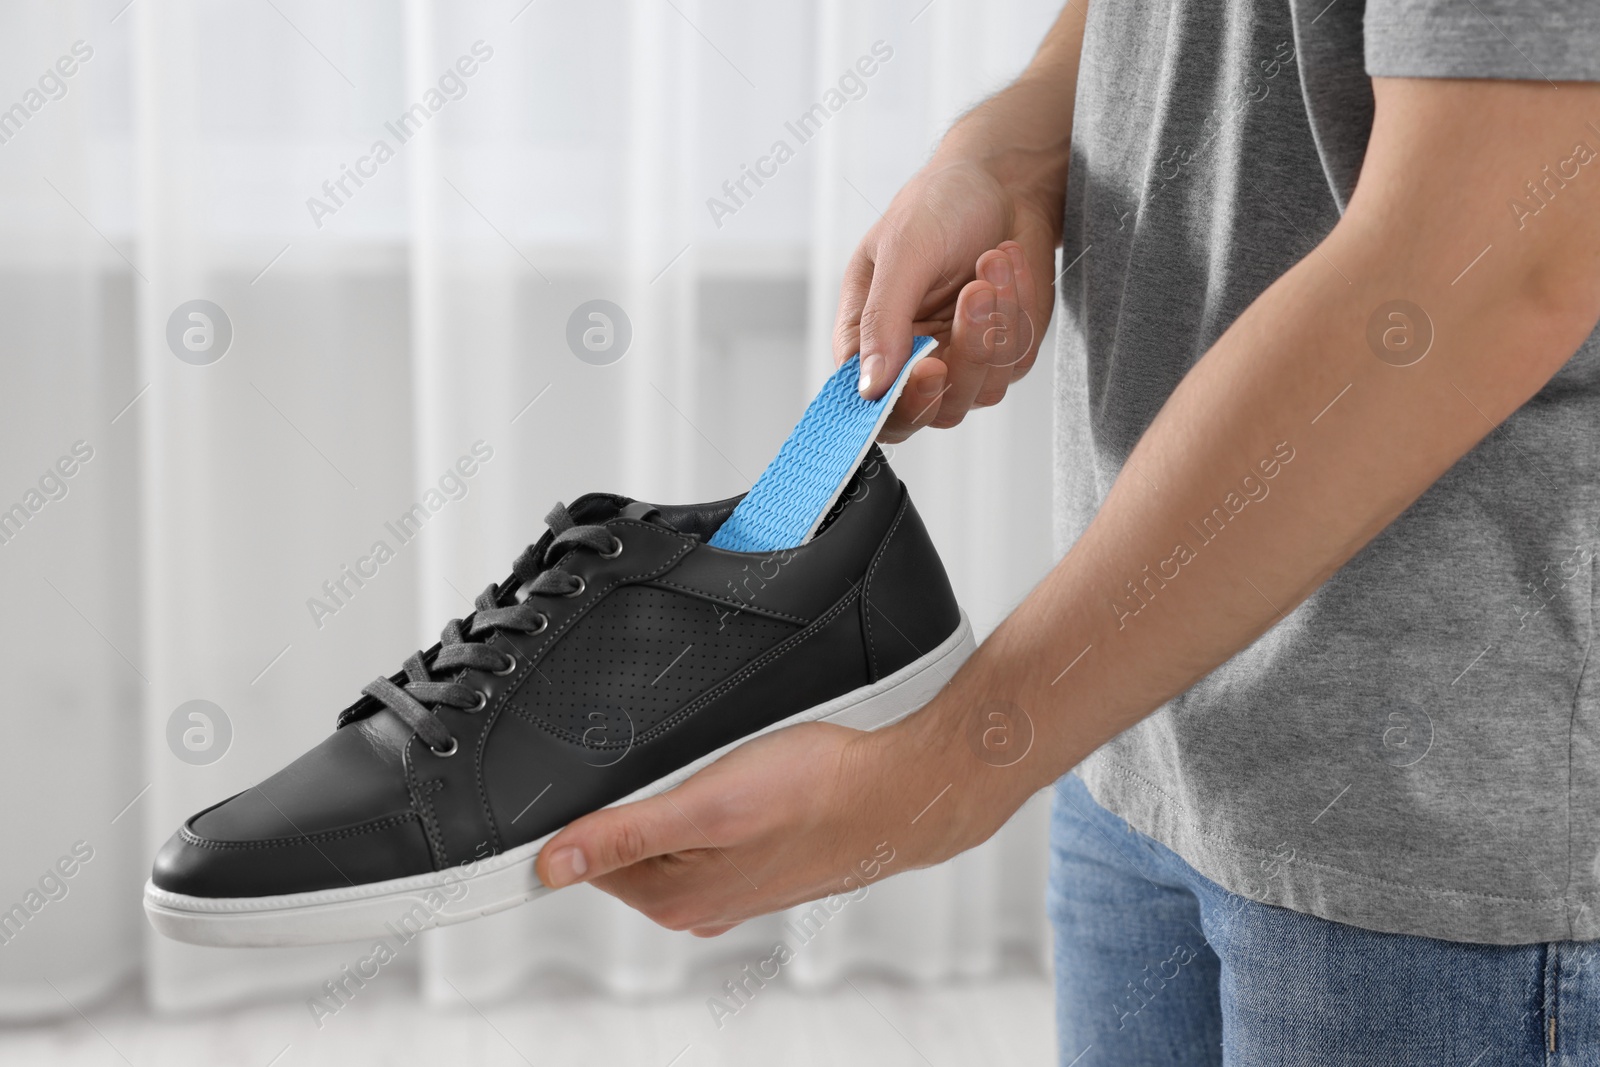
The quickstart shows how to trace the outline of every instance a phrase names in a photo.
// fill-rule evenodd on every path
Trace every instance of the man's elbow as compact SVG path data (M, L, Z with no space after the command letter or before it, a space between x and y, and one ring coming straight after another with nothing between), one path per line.
M1600 107L1600 84L1567 82L1557 90L1552 83L1462 79L1374 78L1375 119L1361 176L1341 226L1379 249L1389 268L1407 276L1444 334L1520 378L1555 374L1600 323L1600 176L1587 140L1574 150L1575 139L1587 138ZM1536 210L1518 199L1542 172L1552 175ZM1404 231L1409 239L1397 248L1396 233Z
M1585 249L1580 254L1559 253L1537 258L1522 269L1508 301L1507 313L1516 316L1515 333L1528 343L1521 354L1533 364L1527 369L1547 379L1563 366L1600 324L1600 255Z
M1593 331L1600 319L1600 247L1545 257L1530 265L1525 274L1521 291L1522 302L1575 335L1574 349Z

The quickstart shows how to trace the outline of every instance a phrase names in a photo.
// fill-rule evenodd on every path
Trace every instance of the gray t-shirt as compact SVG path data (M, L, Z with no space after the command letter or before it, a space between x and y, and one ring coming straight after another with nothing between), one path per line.
M1288 618L1188 692L1096 753L1079 771L1098 800L1236 894L1366 928L1464 941L1515 943L1600 936L1600 693L1587 663L1594 630L1597 476L1600 463L1600 335L1595 335L1549 383ZM1327 234L1350 199L1374 114L1370 76L1600 80L1600 2L1585 0L1154 0L1092 2L1079 82L1066 213L1057 378L1057 542L1063 551L1086 526L1137 440L1186 372L1253 299ZM1573 134L1600 149L1598 127Z

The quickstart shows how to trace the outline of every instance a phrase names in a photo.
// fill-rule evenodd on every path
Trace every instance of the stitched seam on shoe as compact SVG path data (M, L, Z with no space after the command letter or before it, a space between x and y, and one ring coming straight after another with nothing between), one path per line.
M616 589L631 583L665 573L698 544L686 541L679 545L677 552L663 563L631 575L621 576L584 599L576 611L557 628L543 632L544 641L537 650L526 657L528 662L516 673L496 703L495 712L496 719L510 695L517 690L554 644L598 603ZM644 529L656 534L666 533L659 528L630 520L624 520L616 524ZM486 739L493 725L492 720L483 735Z
M671 729L767 666L788 654L816 635L830 622L848 609L857 598L856 586L804 630L780 643L749 662L743 667L635 739L635 743L646 742Z
M670 587L701 599L733 608L737 611L766 616L803 625L808 624L808 620L802 617L768 608L762 608L730 598L723 598L699 589L664 579L658 578L644 581L638 584L645 587L660 586Z
M646 731L633 737L624 747L645 743L668 731L755 673L786 655L821 631L824 626L846 610L857 600L858 586L853 584L850 591L805 629L763 652L732 674ZM580 736L540 719L513 709L513 713L527 722L562 740L589 748L607 749L613 746L585 744Z
M295 847L355 837L387 829L416 817L416 813L410 812L386 817L363 824L338 830L253 841L222 841L201 837L192 832L187 826L180 827L179 836L185 843L198 847L221 850L240 850Z
M516 691L518 684L511 684L496 699L496 709L485 722L475 745L472 776L486 821L491 846L496 854L502 851L503 840L489 805L483 773L483 758L488 738L499 713L499 707L503 706L510 694ZM513 675L513 683L517 683L519 675Z
M542 656L560 635L576 621L584 616L589 608L605 595L618 586L670 570L673 565L696 546L699 542L685 540L674 555L656 568L620 578L597 594L586 599L578 611L555 631L543 631L549 635L529 662L528 667L532 667L538 656ZM670 532L649 524L632 520L620 520L612 525L634 527L650 531L654 534L672 536ZM368 698L364 696L340 713L335 728L341 728L359 719L348 719L344 717ZM524 675L520 672L512 676L513 682L507 689L507 693L512 692L523 679ZM364 718L376 713L375 709L360 718ZM390 681L396 677L389 674Z
M473 771L480 803L490 831L498 847L504 841L492 811L483 771L484 755L488 741L499 718L508 707L511 696L517 692L559 639L611 592L625 585L666 573L689 552L698 546L698 542L683 541L673 555L661 564L632 575L622 576L585 600L576 612L546 637L536 651L526 656L527 663L512 676L510 682L497 698L476 746ZM608 525L640 528L657 535L668 534L658 527L633 520L623 520ZM512 710L527 722L532 720Z
M432 824L436 835L440 843L440 859L438 869L446 869L449 865L450 856L448 850L448 843L445 838L442 822L438 815L438 803L431 794L442 794L448 784L442 779L433 779L423 784L423 789L427 795L424 800L429 820Z
M869 564L861 584L861 612L865 633L865 640L869 669L870 681L878 681L879 672L872 631L870 598L871 580L898 529L909 505L909 495L902 486L900 506L888 531Z
M617 588L665 572L696 546L687 542L680 545L678 551L670 558L661 564L632 575L621 576L592 596L585 599L578 610L555 630L551 631L537 654L540 660L563 634L585 616L593 606ZM523 679L520 671L512 685L507 687L506 695L514 691ZM628 523L651 531L658 529L641 523ZM531 656L526 669L531 671L538 659ZM506 701L504 694L500 699L501 705Z
M435 870L444 869L448 861L447 849L430 794L437 792L443 788L442 780L436 779L423 783L417 778L415 768L410 759L410 746L408 743L405 762L406 781L411 785L414 801L433 855Z

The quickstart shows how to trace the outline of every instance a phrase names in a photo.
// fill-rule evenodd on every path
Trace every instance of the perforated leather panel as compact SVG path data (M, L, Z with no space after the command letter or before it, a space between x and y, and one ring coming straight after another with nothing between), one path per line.
M507 710L597 749L620 749L800 627L793 624L726 608L676 592L630 585L612 593L563 637L512 697Z

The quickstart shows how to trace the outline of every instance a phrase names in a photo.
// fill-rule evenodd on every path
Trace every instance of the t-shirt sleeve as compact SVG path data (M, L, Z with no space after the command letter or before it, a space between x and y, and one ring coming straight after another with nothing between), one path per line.
M1600 81L1600 0L1368 0L1364 18L1365 59L1368 76L1478 78L1566 81Z

